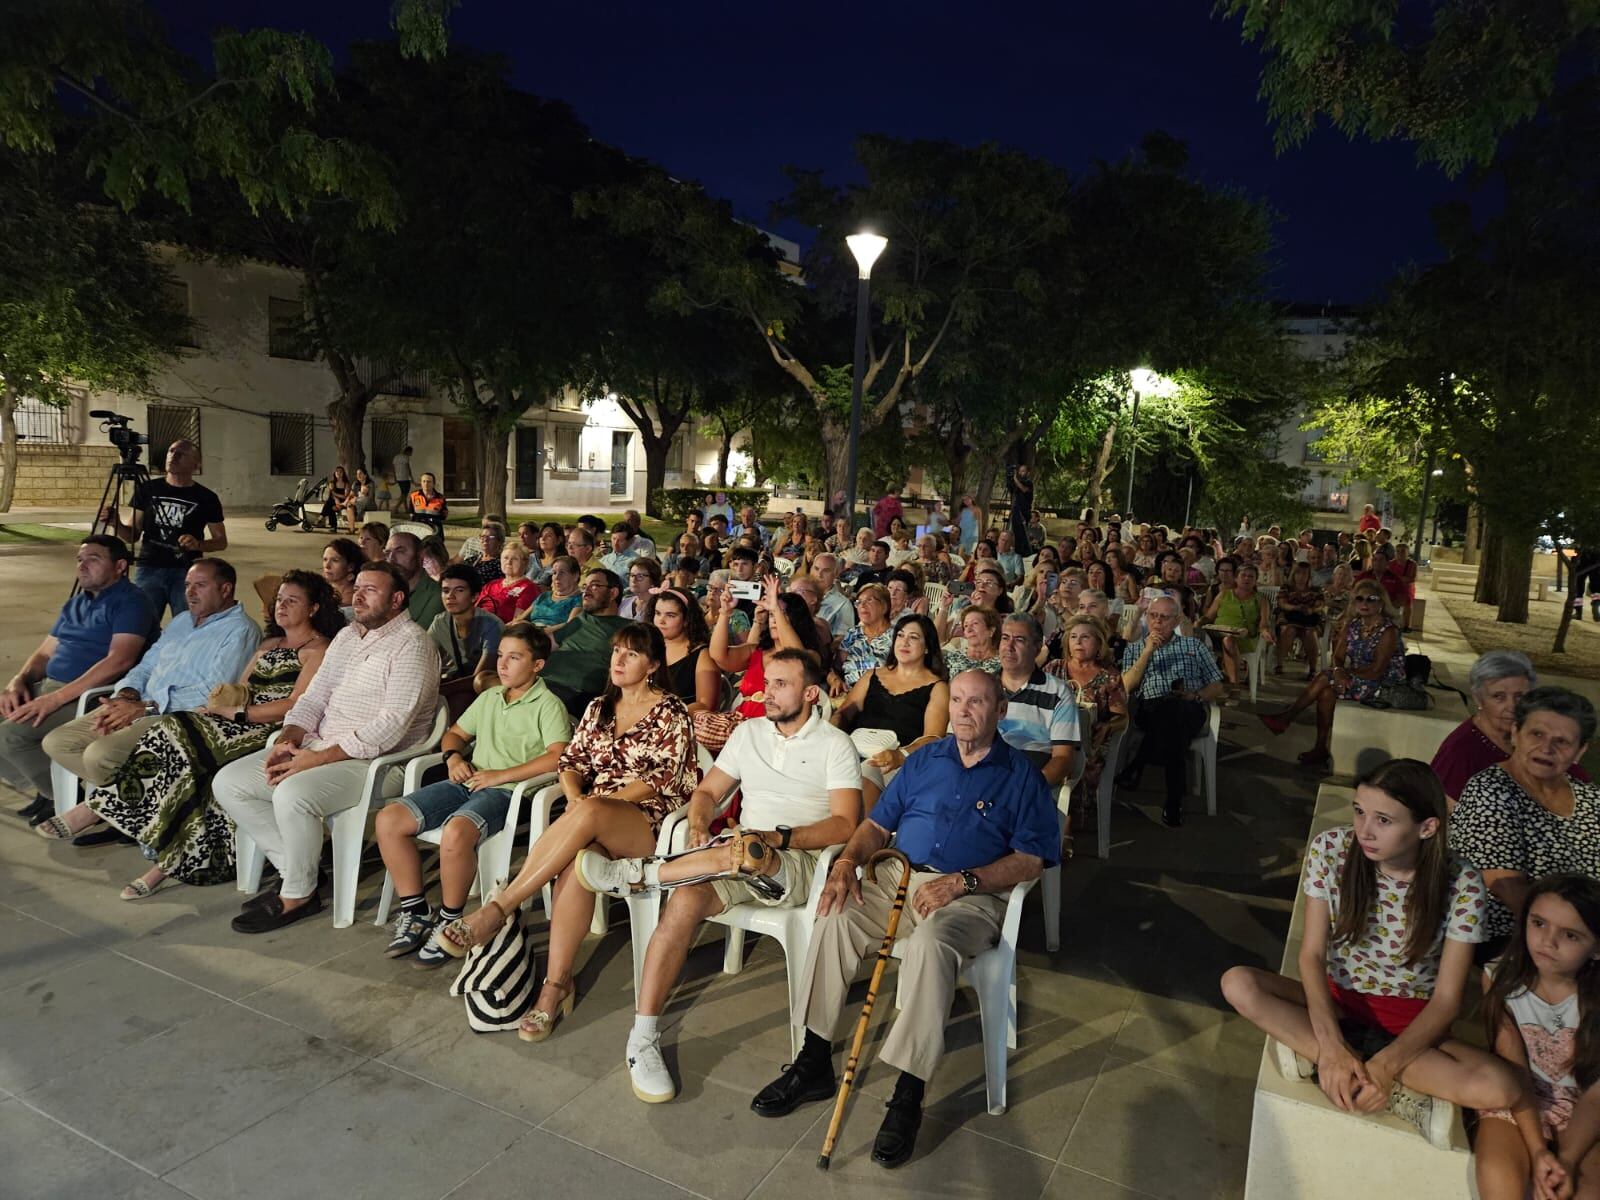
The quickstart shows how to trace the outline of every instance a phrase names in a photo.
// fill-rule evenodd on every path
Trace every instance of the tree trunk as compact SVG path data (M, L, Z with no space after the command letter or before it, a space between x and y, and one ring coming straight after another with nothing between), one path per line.
M507 467L513 420L510 424L495 420L487 421L479 428L480 444L482 451L480 475L478 516L492 515L507 516Z
M1503 623L1526 624L1528 620L1528 595L1531 578L1531 547L1533 539L1531 535L1525 537L1512 533L1499 536L1500 584L1499 605L1496 620Z
M366 466L363 439L365 419L372 397L364 388L359 388L352 394L342 395L328 404L327 411L332 427L337 461L353 477L355 470Z
M993 500L994 486L1002 465L999 459L986 457L978 471L978 489L975 496L981 515L980 532L988 528L990 521L990 510Z
M1583 578L1573 579L1569 568L1569 578L1568 591L1561 594L1562 610L1551 653L1564 653L1569 629L1574 613L1574 604L1582 605L1582 595L1579 589L1583 584ZM1559 542L1558 544L1558 562L1559 560Z
M641 432L641 438L645 453L646 469L646 498L644 508L648 516L660 519L662 514L659 498L665 484L666 462L672 438L658 438Z
M826 469L825 492L824 504L830 504L834 495L847 490L849 454L849 435L848 422L841 424L829 416L821 416L819 430L824 448ZM851 528L857 527L856 515L851 513ZM859 509L864 498L859 495L855 498Z
M957 501L966 491L966 481L967 467L973 448L964 438L961 423L957 422L943 440L944 455L950 478L950 503L953 510Z
M1475 603L1499 604L1502 596L1502 539L1497 528L1490 526L1483 531L1478 573L1474 594Z
M14 387L7 385L0 392L0 512L9 512L14 498L18 465L18 441L14 414L19 394Z
M1104 435L1086 491L1086 506L1094 509L1097 514L1105 510L1102 503L1105 479L1109 470L1117 429L1117 422L1113 419Z
M717 465L718 471L717 476L719 485L723 490L729 487L728 472L733 440L736 432L723 424L718 453Z

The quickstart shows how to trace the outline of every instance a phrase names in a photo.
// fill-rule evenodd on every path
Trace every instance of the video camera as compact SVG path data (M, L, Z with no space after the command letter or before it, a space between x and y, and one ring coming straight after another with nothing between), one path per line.
M112 445L118 449L124 465L131 466L138 463L142 447L148 444L148 437L131 429L131 418L108 410L90 410L89 417L100 420L102 430L106 432Z

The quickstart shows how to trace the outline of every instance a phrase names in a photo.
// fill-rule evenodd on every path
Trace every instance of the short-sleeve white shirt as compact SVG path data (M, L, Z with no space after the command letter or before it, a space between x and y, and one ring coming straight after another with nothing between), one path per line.
M740 824L753 830L771 830L780 824L797 828L827 819L831 814L829 790L861 788L860 758L848 734L826 722L815 709L799 732L784 738L770 719L763 717L744 721L736 727L715 763L718 769L740 783L742 791Z

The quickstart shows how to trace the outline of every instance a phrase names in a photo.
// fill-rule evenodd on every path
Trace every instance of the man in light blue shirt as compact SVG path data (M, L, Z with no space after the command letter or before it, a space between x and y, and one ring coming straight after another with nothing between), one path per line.
M171 621L154 647L115 686L115 693L93 712L64 724L45 737L41 746L49 758L92 786L106 786L136 746L145 726L159 714L202 707L215 685L240 680L261 639L261 631L234 598L236 574L232 566L219 558L202 558L189 566L184 584L188 610Z
M828 623L835 639L841 639L857 623L853 604L836 588L840 562L835 554L824 553L816 556L813 562L811 573L819 588L821 595L816 614Z

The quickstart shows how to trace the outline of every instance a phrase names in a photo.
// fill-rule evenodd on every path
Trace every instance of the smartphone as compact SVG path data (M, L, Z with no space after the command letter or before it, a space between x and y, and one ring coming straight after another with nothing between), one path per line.
M1046 575L1046 595L1054 595L1057 589L1060 577L1058 573L1049 571Z
M729 584L730 591L736 601L759 601L761 597L761 584L757 581L732 580Z
M950 595L963 597L971 595L973 590L973 584L968 582L955 581L946 586Z

